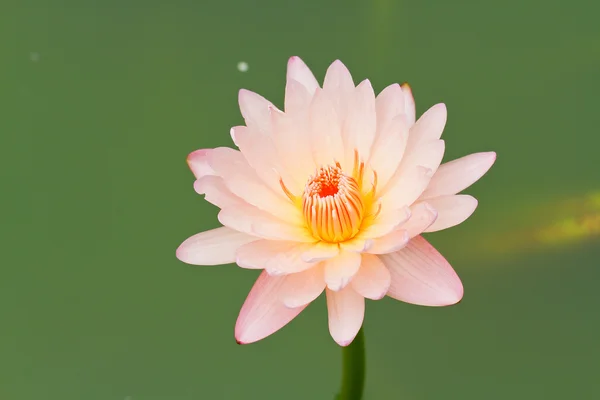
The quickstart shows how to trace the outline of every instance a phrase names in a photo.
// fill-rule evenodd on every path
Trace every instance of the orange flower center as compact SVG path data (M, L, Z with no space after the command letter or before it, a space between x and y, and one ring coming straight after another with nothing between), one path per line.
M365 213L365 209L358 182L352 177L344 174L339 163L335 166L320 167L314 176L309 179L302 197L302 206L305 222L311 234L316 238L327 242L336 243L350 239L358 233Z

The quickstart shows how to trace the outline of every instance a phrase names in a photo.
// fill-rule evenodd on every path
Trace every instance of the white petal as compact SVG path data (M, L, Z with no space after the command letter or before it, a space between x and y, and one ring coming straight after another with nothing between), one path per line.
M416 166L403 172L392 179L382 193L381 201L383 210L387 207L395 207L410 206L423 192L431 179L432 173L430 169L420 166Z
M419 235L432 225L438 216L437 211L430 205L426 202L420 202L411 206L411 218L399 228L405 230L410 238L414 238L415 236Z
M377 300L383 298L386 294L389 288L391 280L389 271L380 259L376 256L369 254L362 254L362 263L359 272L356 274L351 283L353 289L360 295L370 299Z
M445 306L454 304L460 301L463 295L463 287L461 281L450 265L438 251L420 236L416 236L407 246L398 252L379 256L391 273L391 284L387 294L391 297L412 304L431 306Z
M451 195L449 196L444 196L428 199L427 203L437 211L438 216L434 223L425 230L425 232L433 232L449 228L460 224L473 214L478 204L477 200L473 197L468 195Z
M350 72L342 62L336 59L329 67L324 78L323 89L329 96L332 100L336 110L336 113L339 118L339 122L343 121L346 114L348 100L355 88Z
M177 258L186 263L196 265L215 265L231 263L235 261L235 253L238 248L244 244L258 240L258 238L236 231L226 227L221 227L196 234L185 240L179 247L176 252Z
M427 189L420 198L424 199L428 199L433 197L456 194L468 187L478 180L489 170L496 160L496 153L492 152L486 152L484 153L476 153L442 164L436 172L431 181Z
M315 90L319 87L318 83L314 76L310 70L302 60L298 56L294 56L289 59L287 69L287 78L288 80L292 79L300 83L305 87L309 94L314 94Z
M337 291L326 290L329 326L330 333L334 340L341 346L347 346L352 342L363 324L365 306L363 297L354 291L350 286L343 290Z
M409 207L405 206L396 208L391 207L385 207L371 224L360 232L357 237L361 239L365 238L370 239L381 237L391 232L399 227L409 219L411 214Z
M347 286L360 267L361 261L361 254L353 252L343 251L337 256L329 259L325 263L325 281L329 290L337 291L342 289Z

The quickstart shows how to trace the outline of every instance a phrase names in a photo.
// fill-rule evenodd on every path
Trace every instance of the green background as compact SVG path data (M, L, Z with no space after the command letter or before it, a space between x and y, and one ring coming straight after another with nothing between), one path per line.
M215 209L194 192L185 156L197 148L231 145L228 128L241 123L236 94L241 87L258 92L282 106L287 57L302 56L321 81L328 65L339 57L351 70L356 82L368 77L378 91L392 82L411 82L420 112L442 100L449 106L449 120L445 134L448 160L477 151L497 151L499 161L485 178L467 191L480 199L480 207L470 220L456 228L427 236L454 265L465 285L465 299L455 307L436 309L408 305L389 299L368 303L365 323L368 369L366 399L436 400L441 399L600 399L599 236L548 246L535 241L536 231L574 213L587 212L582 198L600 190L599 145L600 42L599 3L585 0L426 1L191 1L2 0L0 4L0 235L0 400L333 399L340 380L340 349L329 336L323 297L280 332L254 345L238 346L232 331L240 307L257 273L232 266L191 267L175 259L175 248L191 234L218 226ZM239 60L250 64L247 73L236 70ZM508 242L520 244L520 251L509 249Z

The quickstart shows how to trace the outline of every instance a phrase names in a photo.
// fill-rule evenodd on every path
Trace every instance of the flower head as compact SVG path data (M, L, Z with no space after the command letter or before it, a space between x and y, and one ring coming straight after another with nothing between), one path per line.
M440 139L446 120L446 107L442 104L434 105L415 122L415 105L409 85L391 84L376 97L368 79L355 86L350 73L339 60L329 66L322 89L308 67L297 57L292 57L288 64L284 112L256 93L240 90L239 103L246 125L232 128L231 136L239 151L229 148L202 149L189 154L188 163L196 178L194 189L221 210L217 216L223 227L197 234L184 241L177 251L177 257L185 263L200 265L236 263L243 268L263 270L242 307L235 329L236 340L241 343L255 342L282 328L325 290L327 298L330 334L343 347L353 340L363 322L365 298L380 299L386 295L410 303L429 306L444 306L457 303L464 296L461 281L447 261L420 234L450 228L462 222L474 212L477 202L472 196L457 194L478 180L495 163L495 152L477 153L440 165L444 151L444 141Z

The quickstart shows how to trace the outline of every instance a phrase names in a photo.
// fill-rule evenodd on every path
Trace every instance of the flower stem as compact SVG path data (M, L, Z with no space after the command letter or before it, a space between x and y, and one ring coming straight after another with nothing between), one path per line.
M336 399L339 400L361 400L363 394L365 375L365 356L364 335L362 327L352 343L348 346L342 348L342 356L343 364L341 389Z

